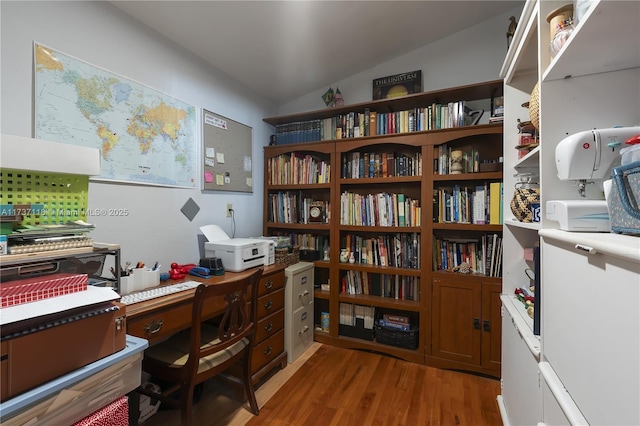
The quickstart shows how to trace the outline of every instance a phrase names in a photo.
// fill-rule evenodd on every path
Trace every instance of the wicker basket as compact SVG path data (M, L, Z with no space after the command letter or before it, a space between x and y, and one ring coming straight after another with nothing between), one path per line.
M299 262L299 246L295 246L291 247L287 247L278 249L275 249L275 264L283 264L287 266L295 264Z
M539 109L540 105L539 98L539 82L537 82L532 91L531 96L529 103L529 114L531 122L535 129L539 131Z
M396 346L401 348L410 349L418 349L418 327L415 327L410 330L406 331L394 328L382 326L383 325L375 324L375 339L378 343Z

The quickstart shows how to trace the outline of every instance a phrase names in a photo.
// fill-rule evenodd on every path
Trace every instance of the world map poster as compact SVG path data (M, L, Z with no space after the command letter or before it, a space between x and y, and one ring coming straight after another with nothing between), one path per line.
M196 108L168 95L45 46L35 43L35 138L99 149L101 156L101 174L91 179L152 185L194 188L196 183L197 170L196 125Z

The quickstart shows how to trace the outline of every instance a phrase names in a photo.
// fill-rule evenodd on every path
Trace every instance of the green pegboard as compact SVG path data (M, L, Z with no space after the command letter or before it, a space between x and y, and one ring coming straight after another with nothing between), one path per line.
M3 214L18 214L23 215L22 225L38 226L43 225L56 225L77 220L86 220L88 205L88 194L89 176L15 170L0 169L0 202ZM13 209L13 213L7 211Z

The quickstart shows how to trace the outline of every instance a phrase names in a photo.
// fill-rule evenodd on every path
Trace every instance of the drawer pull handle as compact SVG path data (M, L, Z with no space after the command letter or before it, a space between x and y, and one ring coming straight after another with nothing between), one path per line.
M264 328L266 332L270 332L273 328L273 324L274 323L270 322L264 326Z
M480 330L481 329L480 324L480 319L476 317L476 318L473 319L473 325L474 329Z
M153 334L158 333L161 329L163 325L163 320L158 321L154 319L150 324L145 325L144 329L147 335L148 334Z
M309 331L309 327L305 325L303 329L304 330L299 331L299 333L300 335L308 331Z
M303 293L299 295L299 298L301 298L305 296L309 295L309 291L308 290L304 290L306 291L303 291Z
M264 283L266 289L271 289L273 286L273 281L270 279L266 281L265 284Z
M269 310L271 309L273 305L273 301L271 300L267 301L264 305L265 309Z
M266 356L270 355L272 351L272 347L270 346L268 346L263 352Z

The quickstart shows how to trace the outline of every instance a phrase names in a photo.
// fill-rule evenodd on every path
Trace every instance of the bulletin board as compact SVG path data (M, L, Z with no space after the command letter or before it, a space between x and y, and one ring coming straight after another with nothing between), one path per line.
M252 171L252 128L227 118L203 109L203 190L253 192Z

